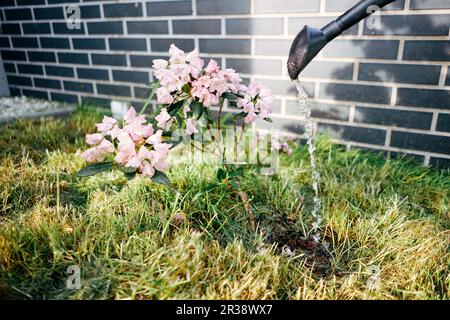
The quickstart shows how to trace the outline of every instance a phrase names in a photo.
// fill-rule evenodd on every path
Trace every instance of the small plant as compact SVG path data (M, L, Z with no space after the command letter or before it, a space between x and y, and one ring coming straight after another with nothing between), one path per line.
M241 109L240 113L235 114L232 119L235 134L238 120L242 122L240 138L235 137L236 142L241 142L246 126L254 122L259 118L272 122L269 117L272 110L273 97L271 90L258 84L243 85L239 74L232 69L221 69L213 59L206 65L195 50L187 54L172 44L169 51L170 57L168 61L160 59L154 60L153 73L157 81L149 86L152 90L139 115L132 106L124 117L122 123L113 118L105 116L102 122L97 124L97 133L86 135L86 141L91 147L80 155L91 164L78 172L78 176L88 176L117 167L129 178L139 175L150 177L154 182L167 184L169 180L164 173L168 166L166 159L170 150L177 144L184 141L204 151L205 139L198 139L205 131L210 133L207 143L222 142L222 112L224 105ZM158 103L162 105L158 115L148 121L144 115L145 110L156 94ZM273 140L272 149L290 154L291 151L287 143ZM213 106L219 107L217 119L213 119L210 111ZM222 145L214 150L224 155L226 147ZM183 131L181 138L175 132ZM201 147L195 145L200 140Z

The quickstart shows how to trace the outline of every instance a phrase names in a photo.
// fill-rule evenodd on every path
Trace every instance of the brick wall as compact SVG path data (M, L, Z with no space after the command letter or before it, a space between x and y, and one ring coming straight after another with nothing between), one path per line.
M27 95L76 103L92 103L106 105L110 99L124 99L138 104L148 93L144 84L151 80L150 67L154 58L166 56L169 45L173 43L185 50L199 49L202 56L216 59L224 66L237 69L248 80L255 80L271 87L277 98L273 118L278 126L289 127L298 118L294 86L287 75L286 62L291 41L304 24L321 27L358 1L352 0L205 0L171 1L13 0L1 0L0 5L1 31L0 48L11 91L15 95ZM382 29L372 29L362 22L331 43L302 74L302 81L313 102L313 116L317 121L318 131L329 133L351 148L386 150L393 154L407 153L415 156L425 163L449 167L450 161L450 75L448 71L450 56L450 0L398 0L384 9L381 15ZM81 12L81 30L67 29L65 7L70 3L79 5Z

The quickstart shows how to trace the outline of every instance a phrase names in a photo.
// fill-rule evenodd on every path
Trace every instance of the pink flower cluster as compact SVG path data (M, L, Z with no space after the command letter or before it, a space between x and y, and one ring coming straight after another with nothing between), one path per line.
M239 75L232 69L221 69L217 62L211 59L205 68L205 63L199 56L197 52L193 51L187 54L172 44L169 51L170 57L169 61L160 59L154 60L153 65L154 75L160 82L160 86L156 91L158 102L162 104L169 105L176 101L193 98L200 102L206 107L215 106L220 103L220 98L226 93L232 93L244 98L239 98L237 104L244 112L248 113L244 120L247 124L255 121L259 114L262 118L267 118L271 112L271 105L273 101L272 93L269 89L257 84L253 84L248 87L241 84L242 80Z
M257 118L259 116L264 119L269 117L269 116L272 111L273 96L271 90L258 84L250 84L247 89L243 99L238 100L237 104L247 115L244 119L244 123L249 123L254 122Z
M98 133L90 134L86 135L86 142L92 147L80 154L87 162L95 162L104 161L109 155L114 155L114 160L119 164L129 168L135 168L138 172L145 176L151 177L155 174L155 170L164 171L167 167L165 160L172 145L163 142L162 137L163 131L167 126L169 121L173 121L167 113L165 109L155 118L158 122L159 129L155 131L152 124L147 124L147 121L143 115L137 115L135 110L132 106L124 117L123 126L121 129L117 120L108 116L104 116L103 121L96 125Z

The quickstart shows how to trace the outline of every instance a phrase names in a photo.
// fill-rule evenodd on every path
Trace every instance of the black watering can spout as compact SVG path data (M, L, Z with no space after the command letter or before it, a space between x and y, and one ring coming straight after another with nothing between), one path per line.
M364 0L361 1L341 16L321 29L305 26L295 38L291 47L288 60L288 71L289 75L292 80L297 79L300 73L323 48L331 41L343 32L356 24L360 21L376 11L375 9L383 7L397 0Z

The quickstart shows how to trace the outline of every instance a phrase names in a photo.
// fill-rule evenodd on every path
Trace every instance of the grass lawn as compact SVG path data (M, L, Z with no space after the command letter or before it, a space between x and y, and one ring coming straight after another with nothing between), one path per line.
M85 164L74 152L85 149L84 136L102 118L100 114L81 109L66 120L21 121L3 126L0 130L0 298L87 299L393 299L449 299L449 234L450 185L449 172L423 168L405 159L385 160L379 155L343 150L322 137L318 141L317 159L321 177L321 190L327 247L318 247L306 239L311 223L310 215L312 194L308 153L305 146L295 150L292 156L282 159L283 169L276 175L267 178L248 171L239 179L256 219L256 231L251 227L245 205L234 191L226 187L208 188L215 179L217 168L211 165L179 165L168 170L171 186L157 185L146 179L134 179L129 184L120 172L105 173L89 178L79 178L73 175ZM81 289L66 289L67 268L77 264L81 269ZM288 245L293 254L286 255L283 245Z

